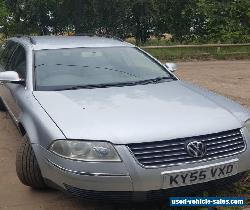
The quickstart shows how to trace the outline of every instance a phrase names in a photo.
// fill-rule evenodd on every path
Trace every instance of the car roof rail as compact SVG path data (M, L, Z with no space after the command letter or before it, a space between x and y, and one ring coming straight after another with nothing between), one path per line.
M124 42L124 40L116 36L108 35L104 35L104 37L109 38L111 38L119 41Z
M77 36L91 36L89 37L94 36L99 37L110 38L123 42L124 42L124 40L118 37L110 35L105 34L101 34L89 33L78 33L74 35Z
M74 36L98 36L96 34L92 33L78 33L74 34Z
M17 34L16 37L19 38L25 37L23 38L28 38L31 43L35 45L36 43L36 42L33 37L29 36L30 35L25 35Z

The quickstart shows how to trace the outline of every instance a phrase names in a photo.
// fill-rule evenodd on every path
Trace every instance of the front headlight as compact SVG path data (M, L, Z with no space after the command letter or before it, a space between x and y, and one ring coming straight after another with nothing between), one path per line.
M250 120L246 121L244 128L245 126L246 128L247 129L249 134L250 134Z
M90 161L117 161L115 162L121 161L120 157L115 149L111 144L107 142L87 141L65 140L55 140L57 141L53 142L49 149L51 151L56 154L66 158L77 160Z

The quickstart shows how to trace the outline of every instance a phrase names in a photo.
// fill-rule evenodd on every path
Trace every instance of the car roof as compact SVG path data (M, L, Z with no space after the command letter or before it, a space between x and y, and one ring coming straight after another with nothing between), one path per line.
M120 40L120 39L115 38L111 38L96 36L18 36L9 39L20 43L24 45L32 45L32 46L34 50L49 49L55 49L70 48L91 47L131 47L135 46L131 44Z

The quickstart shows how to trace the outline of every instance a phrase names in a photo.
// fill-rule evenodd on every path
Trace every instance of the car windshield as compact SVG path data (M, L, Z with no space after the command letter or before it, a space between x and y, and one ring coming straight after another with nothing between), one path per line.
M130 47L99 47L97 48L85 48L63 49L39 50L35 52L35 78L36 90L62 90L84 88L94 88L111 86L140 84L147 82L159 82L166 81L166 79L173 79L173 76L168 73L163 67L143 52L136 48Z

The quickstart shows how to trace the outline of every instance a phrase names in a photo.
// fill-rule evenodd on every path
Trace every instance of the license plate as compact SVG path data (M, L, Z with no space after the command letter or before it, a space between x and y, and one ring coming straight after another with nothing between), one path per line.
M227 163L214 166L200 167L195 168L186 170L178 170L181 172L177 172L177 171L172 173L171 171L165 172L162 173L163 177L163 188L177 187L179 186L190 185L205 182L222 178L230 176L237 174L238 166L238 162L229 162L231 163Z

